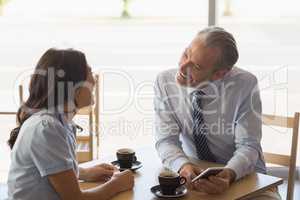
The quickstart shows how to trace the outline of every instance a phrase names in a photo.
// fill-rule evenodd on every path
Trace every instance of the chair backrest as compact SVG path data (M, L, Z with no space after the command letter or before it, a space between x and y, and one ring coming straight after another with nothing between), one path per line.
M100 110L99 105L99 93L100 89L99 84L99 74L94 75L95 81L95 85L94 98L95 96L94 103L95 104L81 109L77 112L77 116L88 116L88 122L89 120L88 127L88 131L89 135L78 135L77 138L77 158L79 163L80 163L92 160L94 157L99 158L99 114ZM23 104L24 100L24 93L23 86L19 84L19 99L20 105ZM96 150L96 157L94 154L94 135L96 138Z
M77 138L77 143L78 147L77 158L80 163L89 161L93 159L94 157L99 158L99 110L100 112L99 105L99 74L95 75L95 89L94 94L95 98L94 100L95 104L81 109L78 111L77 116L84 116L84 115L88 116L89 124L89 131L88 129L89 135L87 136L82 136L78 135ZM89 151L87 152L84 147L87 143ZM96 147L95 151L96 155L94 155L94 145L96 145ZM94 135L96 140L94 143ZM83 146L83 148L80 147Z
M264 152L265 161L268 163L275 164L283 166L287 166L289 168L288 177L287 199L288 200L292 200L293 198L294 187L295 179L296 166L297 150L298 140L299 118L299 114L300 113L296 112L293 117L285 117L279 116L262 114L262 121L264 125L282 127L287 128L291 128L292 130L292 141L290 155L286 155L278 154L274 153Z

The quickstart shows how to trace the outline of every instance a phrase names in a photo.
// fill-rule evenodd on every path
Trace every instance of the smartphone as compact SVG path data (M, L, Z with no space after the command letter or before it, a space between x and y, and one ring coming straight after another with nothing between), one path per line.
M209 176L216 175L222 171L223 171L224 167L210 167L212 168L208 168L201 173L193 179L192 178L192 183L199 179L207 179Z

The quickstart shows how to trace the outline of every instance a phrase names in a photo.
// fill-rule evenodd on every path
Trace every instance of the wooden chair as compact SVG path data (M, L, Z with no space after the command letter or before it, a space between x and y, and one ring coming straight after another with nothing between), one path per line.
M91 106L83 108L79 110L76 116L75 122L78 117L84 117L84 116L88 117L88 134L83 134L77 131L77 159L79 163L86 162L99 157L99 75L97 75L99 74L95 75L95 89L94 93L95 99L95 104ZM24 97L23 86L19 84L19 94L20 103L21 105L24 101ZM95 151L96 155L93 155Z
M292 200L293 198L295 179L296 166L297 150L298 140L299 118L299 114L300 113L296 112L293 117L286 117L271 115L267 115L263 114L262 117L262 121L264 125L280 127L289 128L293 129L292 130L292 139L291 150L290 155L286 155L278 154L274 153L264 152L264 155L266 163L274 164L282 166L285 166L289 168L288 175L287 199L288 200Z

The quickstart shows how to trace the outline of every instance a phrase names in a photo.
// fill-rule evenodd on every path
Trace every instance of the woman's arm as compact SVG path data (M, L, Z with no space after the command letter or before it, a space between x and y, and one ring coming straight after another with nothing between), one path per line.
M89 181L101 181L105 182L109 180L117 170L114 166L109 164L104 163L102 164L101 164L86 168L79 167L79 178L80 180Z
M125 171L121 173L117 173L113 176L111 180L105 183L94 188L82 191L80 189L78 181L73 170L72 169L55 174L47 176L55 190L59 195L62 200L70 200L68 199L77 200L100 200L98 199L104 200L108 199L120 192L128 190L133 188L134 182L133 174L129 171Z

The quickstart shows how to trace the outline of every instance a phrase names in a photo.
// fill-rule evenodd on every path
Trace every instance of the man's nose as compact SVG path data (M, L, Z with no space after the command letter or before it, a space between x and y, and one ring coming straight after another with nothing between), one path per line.
M182 62L180 66L180 69L181 73L185 74L186 76L189 72L190 74L190 69L191 63L188 59L187 61Z

